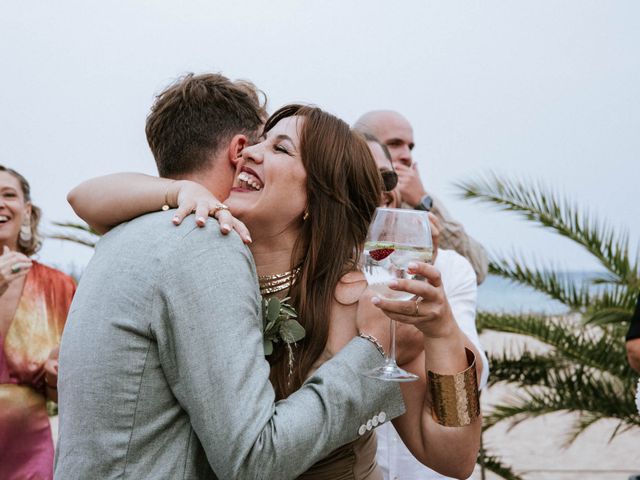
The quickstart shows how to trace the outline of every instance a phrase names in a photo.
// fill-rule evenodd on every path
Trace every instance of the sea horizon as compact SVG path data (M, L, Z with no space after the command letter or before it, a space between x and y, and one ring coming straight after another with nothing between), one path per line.
M496 275L488 275L484 282L478 287L477 310L482 311L510 313L520 313L524 312L548 314L563 314L568 313L568 308L560 302L551 298L545 294L526 286ZM580 284L602 274L602 271L565 271L560 274L565 275ZM596 284L590 287L594 289L600 288Z

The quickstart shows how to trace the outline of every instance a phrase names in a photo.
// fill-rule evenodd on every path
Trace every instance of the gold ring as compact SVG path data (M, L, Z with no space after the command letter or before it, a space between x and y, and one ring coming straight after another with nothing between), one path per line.
M17 264L12 265L11 269L11 273L15 274L19 272L20 272L21 269L20 264L16 263Z
M415 311L414 316L418 316L419 314L419 301L417 298L415 301Z
M219 211L224 210L229 210L229 207L221 203L217 203L219 204L216 204L213 210L212 216L217 219L217 215Z

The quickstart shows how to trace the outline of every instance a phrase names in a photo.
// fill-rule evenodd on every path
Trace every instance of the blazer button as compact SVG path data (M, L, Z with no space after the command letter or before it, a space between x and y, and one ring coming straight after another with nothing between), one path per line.
M383 411L381 411L378 415L378 419L380 423L384 423L385 422L387 417L385 412Z
M371 421L373 426L373 427L377 427L379 424L379 420L377 415L374 415Z
M362 424L359 428L358 430L358 434L361 436L365 434L367 430L367 429L366 425Z
M369 432L373 427L372 420L368 420L366 424L366 428Z

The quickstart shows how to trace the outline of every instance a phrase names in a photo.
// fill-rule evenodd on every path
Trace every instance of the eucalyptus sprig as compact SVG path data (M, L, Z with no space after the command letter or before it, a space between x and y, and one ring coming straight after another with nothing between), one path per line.
M284 342L290 349L290 345L304 338L306 332L304 328L297 320L297 313L293 307L287 303L289 297L280 300L274 296L270 298L263 298L263 343L265 355L270 355L273 351L274 347L274 343Z
M275 297L263 298L263 344L265 356L269 355L273 353L274 343L283 342L288 350L288 357L289 378L290 380L293 372L293 363L294 357L292 344L304 338L306 333L304 328L296 319L298 314L293 307L287 303L289 297L280 300Z

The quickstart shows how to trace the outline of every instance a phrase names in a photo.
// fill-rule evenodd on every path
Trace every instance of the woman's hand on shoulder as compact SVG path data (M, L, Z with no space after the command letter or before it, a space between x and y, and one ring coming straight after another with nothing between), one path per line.
M249 244L252 240L249 231L242 221L237 219L231 214L226 206L221 202L205 187L199 183L187 180L177 180L173 189L173 195L176 199L177 209L172 220L175 225L180 225L183 220L192 213L195 213L196 223L199 227L204 227L208 216L215 218L220 223L220 231L225 235L234 230L238 233L244 243Z

